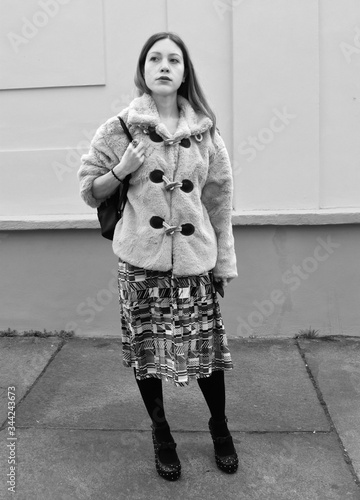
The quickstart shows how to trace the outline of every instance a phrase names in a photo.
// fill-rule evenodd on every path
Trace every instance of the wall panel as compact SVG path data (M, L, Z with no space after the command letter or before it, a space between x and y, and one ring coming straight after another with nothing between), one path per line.
M4 89L52 87L105 84L103 30L102 0L93 0L89 2L85 0L26 0L3 0L1 5L0 30L2 35L0 88Z
M319 103L318 74L318 21L317 2L313 0L259 0L234 3L233 13L234 129L234 166L236 193L236 210L269 210L317 208L319 203L318 156L319 143L318 118Z
M321 207L325 208L334 207L360 207L360 143L359 139L360 117L360 4L358 0L321 0L320 5L320 55L321 111L320 120L321 140L320 144L321 156L320 170L321 180Z

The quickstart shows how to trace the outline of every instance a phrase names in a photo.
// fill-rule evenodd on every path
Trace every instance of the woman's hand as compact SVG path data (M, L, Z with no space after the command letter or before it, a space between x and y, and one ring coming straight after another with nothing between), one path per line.
M224 289L233 278L226 278L214 277L214 286L216 291L223 297L224 297Z
M221 283L223 287L223 288L227 287L227 286L233 278L214 278L215 280L216 281Z
M120 162L114 169L115 174L120 175L123 179L129 174L134 172L141 166L144 161L145 146L144 146L143 142L138 143L134 139L129 145L124 154Z
M144 158L145 146L141 141L138 145L134 140L128 147L121 160L120 163L113 168L113 172L116 174L116 178L111 171L93 180L92 193L95 199L105 199L112 194L119 188L119 180L123 181L127 175L137 170L142 165Z

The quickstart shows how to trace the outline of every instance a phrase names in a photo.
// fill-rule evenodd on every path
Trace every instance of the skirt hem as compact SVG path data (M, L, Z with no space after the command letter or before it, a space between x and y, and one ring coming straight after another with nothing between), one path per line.
M145 380L150 378L154 378L163 380L167 382L173 382L177 386L182 386L189 385L190 381L197 379L209 378L213 372L218 371L222 371L227 372L233 370L233 363L229 364L223 367L215 367L208 373L198 373L200 372L192 373L188 373L187 380L178 381L175 377L171 376L171 374L166 375L161 373L148 373L139 376L138 372L136 368L135 363L128 363L123 360L123 365L128 368L133 368L135 371L137 380Z

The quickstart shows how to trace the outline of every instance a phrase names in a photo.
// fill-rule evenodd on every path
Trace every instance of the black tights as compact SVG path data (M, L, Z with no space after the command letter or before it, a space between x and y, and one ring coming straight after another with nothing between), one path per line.
M213 371L210 377L202 378L197 379L198 384L203 394L209 408L211 416L214 421L221 421L225 419L225 389L224 370L216 370L218 371Z
M225 389L224 372L220 370L212 372L211 376L197 379L198 384L204 396L212 417L213 421L221 421L225 419ZM167 424L164 410L163 399L162 383L161 379L152 377L142 380L135 379L138 386L146 408L154 426L159 427Z
M164 412L163 399L162 382L160 378L151 377L141 380L136 379L136 381L146 408L154 426L157 427L161 426L166 423L166 420ZM134 371L135 374L135 368Z

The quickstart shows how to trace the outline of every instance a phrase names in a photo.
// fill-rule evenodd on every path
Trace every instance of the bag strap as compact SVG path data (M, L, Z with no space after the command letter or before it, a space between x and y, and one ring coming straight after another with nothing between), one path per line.
M127 127L127 126L122 118L118 116L118 118L123 129L130 143L133 140L131 135Z
M119 203L119 211L123 209L125 205L127 197L127 191L129 186L129 182L132 174L128 174L125 178L123 182L122 189L120 190ZM130 132L129 131L127 126L122 118L118 116L118 118L125 134L127 137L130 143L131 143L133 139Z

